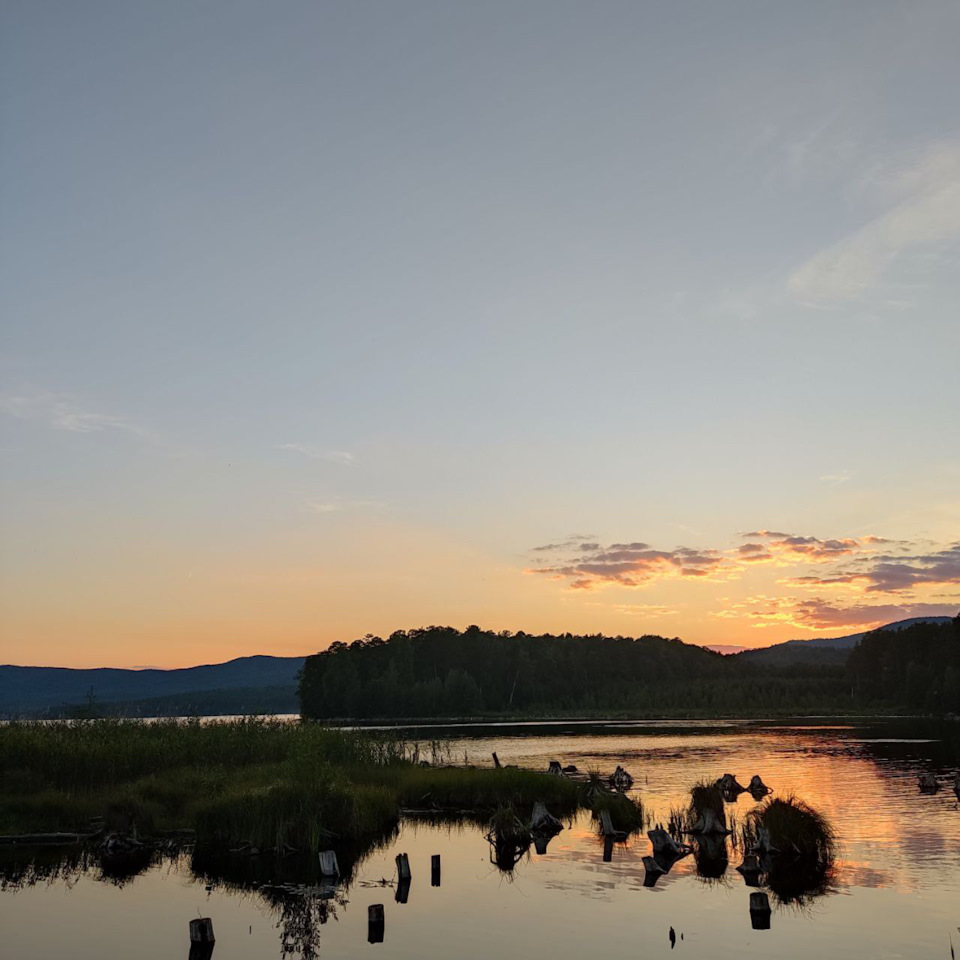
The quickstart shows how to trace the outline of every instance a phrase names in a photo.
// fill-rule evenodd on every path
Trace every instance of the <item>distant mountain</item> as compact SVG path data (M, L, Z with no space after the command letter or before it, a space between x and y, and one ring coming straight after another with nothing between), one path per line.
M746 650L736 655L738 659L745 663L780 665L790 663L835 665L844 663L852 650L866 634L873 631L866 631L837 638L818 638L803 640L791 640L763 648ZM891 623L874 629L899 631L920 623L951 623L952 617L917 617Z
M144 710L134 708L134 701L165 699L191 693L189 702L198 707L195 713L250 712L237 710L237 705L247 701L259 704L278 700L288 704L305 657L252 656L235 659L224 663L169 670L155 669L136 670L109 668L81 669L0 665L0 716L60 712L64 705L85 703L91 690L100 708L109 713L108 705L122 703L145 716ZM206 710L200 695L244 690L244 695L220 702L218 709ZM264 698L261 688L286 688L286 693Z

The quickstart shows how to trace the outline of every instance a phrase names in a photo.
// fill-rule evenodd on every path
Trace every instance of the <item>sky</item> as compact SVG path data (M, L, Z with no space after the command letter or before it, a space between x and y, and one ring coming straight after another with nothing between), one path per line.
M759 646L797 637L838 636L903 617L960 611L960 167L960 5L952 2L533 2L131 2L10 0L0 28L0 451L0 662L73 666L182 666L251 654L302 655L339 641L434 623L508 630L678 636L693 643Z

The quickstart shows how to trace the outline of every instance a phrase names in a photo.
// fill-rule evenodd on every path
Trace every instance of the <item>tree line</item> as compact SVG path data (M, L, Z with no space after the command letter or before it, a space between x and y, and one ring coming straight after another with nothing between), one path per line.
M851 709L857 690L843 667L754 664L673 639L649 635L637 638L597 635L539 635L434 626L394 633L386 640L371 635L349 644L339 642L306 660L299 681L301 713L306 718L416 718L491 715L540 715L629 711L638 715L808 710Z

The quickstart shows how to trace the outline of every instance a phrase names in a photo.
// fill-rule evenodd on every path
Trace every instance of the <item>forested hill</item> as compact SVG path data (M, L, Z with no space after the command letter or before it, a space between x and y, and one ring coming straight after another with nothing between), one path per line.
M246 692L253 688L289 688L279 700L256 700L262 709L282 709L283 703L288 707L304 657L250 656L223 663L169 670L155 669L138 670L109 668L85 669L0 665L0 716L59 710L66 704L81 704L90 693L105 712L116 712L109 704L133 706L131 702L194 693L193 703L203 704L207 698L198 695L215 691L243 691L217 709L234 710L253 700ZM134 712L149 712L151 704L143 703Z
M315 718L455 717L485 713L538 714L584 711L634 711L645 714L669 711L673 714L777 709L788 702L792 709L820 709L850 703L850 686L842 670L814 667L776 671L744 664L698 646L656 636L623 637L495 633L471 626L463 632L449 627L434 627L395 633L387 640L370 636L350 644L338 643L306 660L299 685L302 715Z

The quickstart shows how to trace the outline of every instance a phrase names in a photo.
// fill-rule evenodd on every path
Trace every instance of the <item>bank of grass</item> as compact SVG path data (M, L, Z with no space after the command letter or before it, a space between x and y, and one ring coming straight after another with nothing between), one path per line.
M567 780L529 771L420 766L410 744L369 732L333 730L316 725L257 719L208 722L150 722L107 720L43 724L15 723L0 728L0 834L91 830L91 822L102 817L107 829L129 830L134 824L141 835L195 829L198 841L227 846L244 841L262 849L290 847L314 851L335 839L377 835L393 828L403 807L426 807L482 821L505 804L524 809L540 799L563 816L578 808L578 786Z

